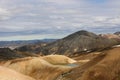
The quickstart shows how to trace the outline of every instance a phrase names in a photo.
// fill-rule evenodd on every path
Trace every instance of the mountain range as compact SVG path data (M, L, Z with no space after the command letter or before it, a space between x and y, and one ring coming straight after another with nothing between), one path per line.
M26 45L34 44L41 43L47 43L52 42L58 39L43 39L41 40L24 40L10 41L0 41L0 46L1 48L8 47L12 49L14 49L14 48Z
M114 45L116 45L120 43L120 37L118 37L117 35L113 34L112 33L111 38L109 38L110 36L107 34L102 35L98 35L94 33L83 30L76 32L65 37L61 39L54 41L50 43L45 44L43 45L44 44L31 45L27 45L16 48L15 50L25 52L31 52L33 53L46 55L51 54L55 54L68 55L82 53L90 52L94 51L101 50L108 48ZM117 36L117 38L116 36L115 38L113 35Z

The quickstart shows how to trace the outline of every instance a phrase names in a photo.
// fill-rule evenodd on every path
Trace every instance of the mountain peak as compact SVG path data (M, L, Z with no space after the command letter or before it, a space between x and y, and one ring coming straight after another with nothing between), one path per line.
M81 30L79 31L78 31L72 34L67 36L68 37L62 38L65 39L72 39L76 37L82 36L93 37L99 37L97 35L91 32L85 30Z
M97 35L93 33L85 30L81 30L75 33L76 34L89 36L94 35Z

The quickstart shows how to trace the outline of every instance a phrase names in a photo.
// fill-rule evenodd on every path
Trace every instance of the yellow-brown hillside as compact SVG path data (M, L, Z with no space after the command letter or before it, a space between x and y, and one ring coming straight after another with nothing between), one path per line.
M0 66L0 80L36 80L32 78L19 73L13 70Z
M70 63L76 62L76 61L64 56L54 55L56 56L51 55L53 56L42 57L44 58L40 57L32 57L17 59L5 62L0 65L5 66L11 69L16 70L16 71L21 73L32 77L38 80L53 80L57 78L58 76L70 71L72 68L72 67L66 65ZM53 62L52 63L51 65L51 58ZM62 64L64 63L64 65L60 65ZM52 65L55 64L57 65Z

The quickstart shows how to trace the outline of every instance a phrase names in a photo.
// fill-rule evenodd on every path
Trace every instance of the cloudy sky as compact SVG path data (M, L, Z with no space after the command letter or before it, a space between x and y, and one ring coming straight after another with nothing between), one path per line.
M81 30L86 30L91 31L97 33L108 33L115 32L120 30L120 0L0 0L0 40L24 40L35 39L54 38L61 38L73 32Z

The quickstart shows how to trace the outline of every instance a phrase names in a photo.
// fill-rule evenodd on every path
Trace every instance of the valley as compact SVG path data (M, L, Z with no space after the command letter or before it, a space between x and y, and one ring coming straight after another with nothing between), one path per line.
M16 48L11 50L10 48L0 48L0 71L1 71L0 75L0 79L3 80L52 80L120 80L120 62L119 64L120 58L120 37L117 32L117 34L102 34L98 35L94 33L83 30L82 30L69 35L68 36L58 40L52 42L44 43L39 42L34 44L29 44L22 46ZM15 74L17 76L9 75L11 74Z

